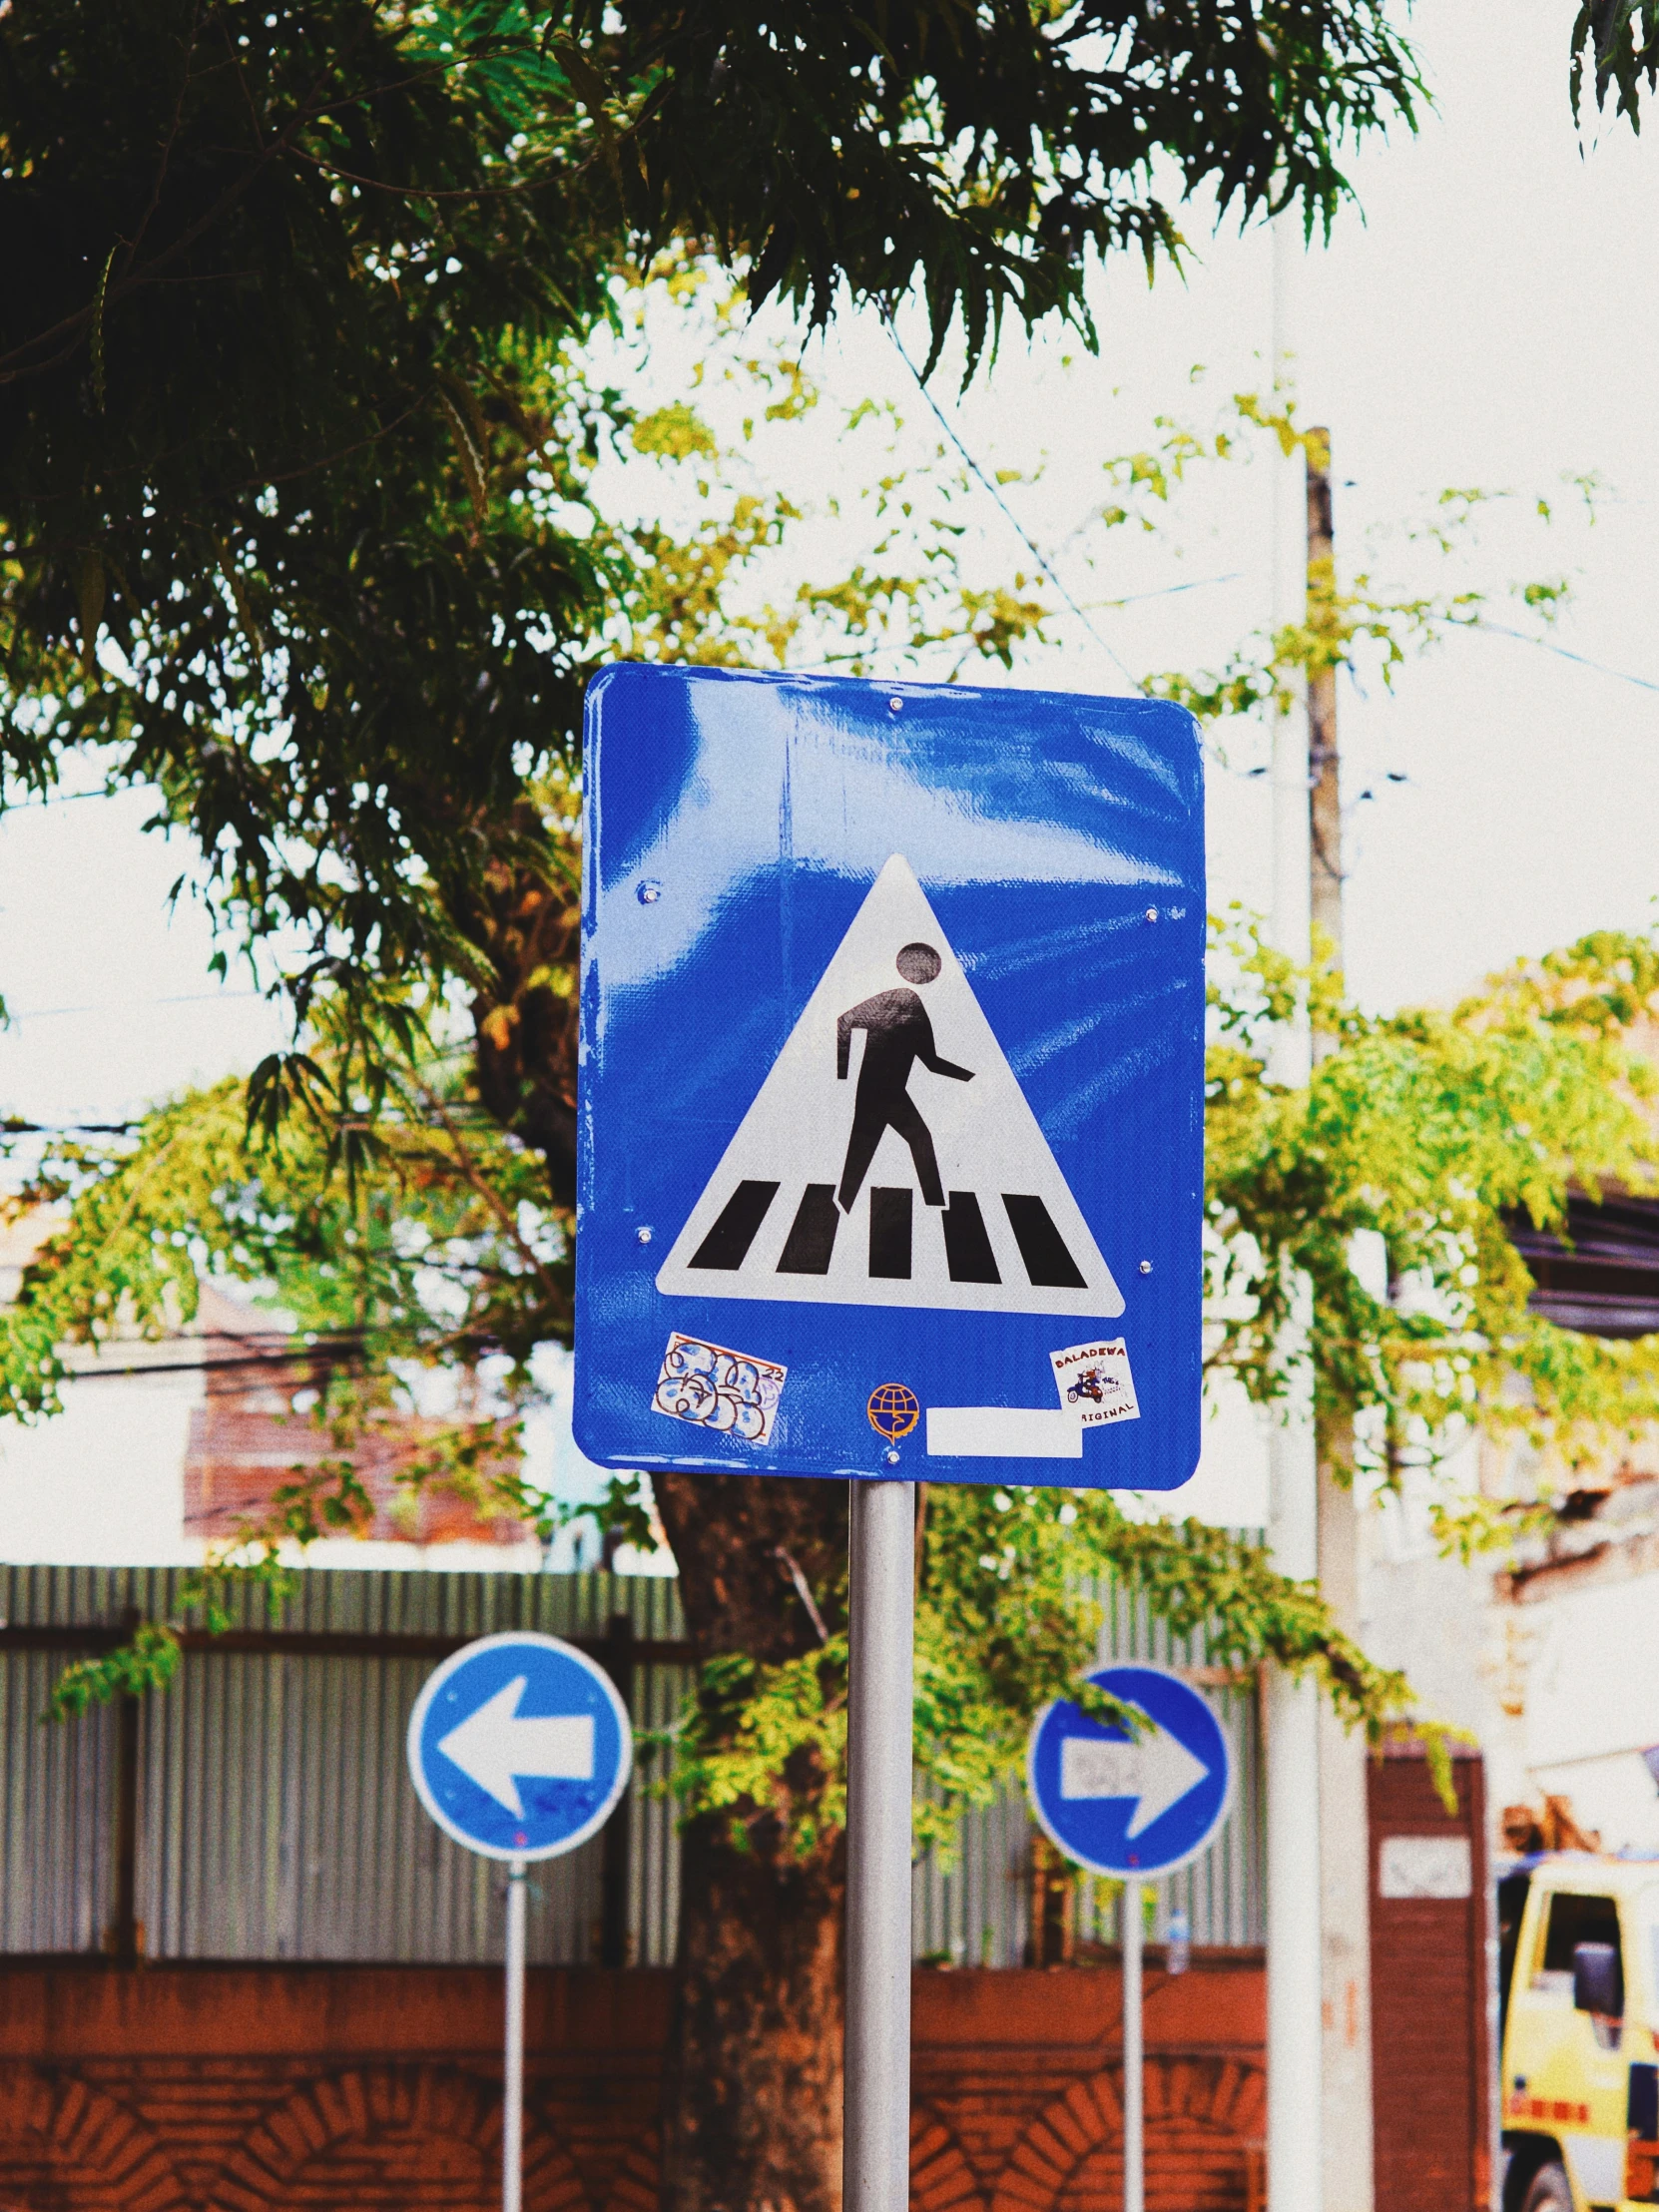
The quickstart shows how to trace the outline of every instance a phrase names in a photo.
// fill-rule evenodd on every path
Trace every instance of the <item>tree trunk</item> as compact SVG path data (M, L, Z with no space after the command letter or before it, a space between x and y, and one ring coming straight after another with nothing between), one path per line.
M674 2015L664 2080L662 2212L837 2212L841 2202L842 1941L845 1843L839 1833L803 1859L774 1817L757 1808L740 1849L728 1814L699 1817L685 1833ZM679 1565L681 1595L689 1632L703 1659L737 1651L773 1664L817 1649L822 1639L797 1573L831 1634L845 1619L847 1490L841 1482L659 1473L653 1476L659 1510Z

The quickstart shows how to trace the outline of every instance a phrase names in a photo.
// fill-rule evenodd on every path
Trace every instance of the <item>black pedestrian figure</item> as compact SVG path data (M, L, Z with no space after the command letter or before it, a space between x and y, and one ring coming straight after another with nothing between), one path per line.
M891 1128L909 1147L925 1205L943 1208L945 1199L930 1131L906 1089L911 1068L916 1059L935 1074L966 1082L974 1073L937 1056L928 1015L914 988L896 988L877 994L840 1015L837 1024L837 1079L844 1080L848 1071L852 1030L862 1028L867 1035L856 1087L853 1121L836 1199L843 1215L850 1213L885 1128ZM939 953L929 945L911 942L899 951L895 964L906 984L927 984L938 976L942 963Z

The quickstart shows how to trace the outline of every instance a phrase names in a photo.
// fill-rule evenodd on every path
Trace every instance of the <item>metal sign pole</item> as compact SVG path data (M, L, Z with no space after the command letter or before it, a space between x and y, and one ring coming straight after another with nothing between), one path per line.
M502 2212L521 2212L523 2155L523 2079L526 1946L526 1862L520 1859L509 1862L506 1928L504 2079L502 2138Z
M1122 1941L1124 2181L1123 2190L1124 2212L1144 2212L1144 2100L1143 1979L1144 1888L1141 1881L1131 1878L1125 1882L1122 1897Z
M410 1714L405 1746L410 1778L426 1813L455 1843L507 1867L505 1950L501 2200L504 2212L522 2212L523 2096L528 1865L575 1851L604 1827L623 1797L632 1769L633 1730L629 1707L611 1677L581 1650L534 1629L517 1629L477 1638L443 1660L423 1684Z
M1228 1815L1234 1776L1226 1734L1203 1695L1167 1669L1148 1662L1125 1661L1098 1668L1083 1678L1138 1712L1145 1725L1132 1735L1126 1725L1101 1724L1070 1699L1056 1699L1034 1722L1027 1750L1027 1784L1033 1813L1047 1837L1076 1864L1121 1882L1123 2212L1145 2212L1144 2036L1143 1983L1145 1913L1151 1880L1190 1864L1208 1849Z
M908 2203L910 2048L912 1708L915 1485L907 1480L858 1479L850 1485L848 1781L843 2170L843 2212L905 2212Z

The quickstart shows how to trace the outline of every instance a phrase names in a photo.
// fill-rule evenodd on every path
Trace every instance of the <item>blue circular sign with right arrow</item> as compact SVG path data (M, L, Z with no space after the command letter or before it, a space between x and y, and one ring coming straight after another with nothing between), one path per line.
M1138 1879L1165 1873L1188 1863L1207 1847L1229 1811L1233 1768L1225 1734L1206 1698L1165 1668L1133 1661L1102 1667L1084 1678L1144 1715L1148 1726L1138 1733L1088 1716L1070 1699L1055 1700L1036 1718L1028 1747L1027 1780L1035 1817L1052 1842L1073 1861L1100 1874Z
M407 1753L412 1782L427 1812L449 1836L476 1853L501 1860L541 1860L575 1849L604 1825L627 1784L633 1754L630 1716L609 1676L581 1651L547 1634L519 1630L479 1638L445 1660L421 1688L408 1724Z

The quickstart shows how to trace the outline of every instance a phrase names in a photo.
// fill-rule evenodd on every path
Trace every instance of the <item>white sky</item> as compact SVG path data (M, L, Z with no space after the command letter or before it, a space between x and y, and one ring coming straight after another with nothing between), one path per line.
M1303 268L1295 338L1304 419L1328 419L1336 436L1340 565L1351 570L1371 528L1410 513L1444 484L1547 490L1568 470L1598 469L1614 493L1592 530L1569 521L1544 548L1498 538L1492 576L1575 569L1576 602L1555 636L1560 647L1647 680L1647 690L1516 641L1460 637L1403 674L1393 695L1343 696L1344 759L1350 813L1349 970L1362 999L1379 1006L1455 993L1491 967L1599 925L1641 926L1653 916L1659 820L1659 625L1652 608L1659 533L1659 443L1652 389L1659 352L1659 144L1609 125L1596 145L1576 138L1566 104L1565 0L1419 0L1412 19L1437 104L1415 141L1402 132L1352 161L1362 204ZM0 1108L46 1119L112 1117L155 1095L249 1065L281 1035L278 1017L236 972L222 989L207 971L211 934L198 904L165 902L189 852L139 831L149 806L131 796L21 809L0 821L0 985L19 1021L0 1037ZM1044 482L1008 493L1039 543L1057 545L1099 491L1100 458L1144 437L1157 410L1200 418L1233 390L1262 388L1271 310L1266 233L1213 240L1192 220L1195 259L1185 283L1166 272L1151 290L1127 261L1098 286L1102 357L1061 365L1074 343L1006 341L996 371L960 400L941 376L939 400L987 469L1047 463ZM1060 564L1075 595L1091 602L1237 571L1241 579L1094 617L1130 671L1214 663L1267 609L1266 483L1260 470L1197 502L1181 550L1117 532L1096 572ZM1213 898L1268 902L1268 785L1217 770L1211 788ZM809 358L837 396L884 390L921 420L922 410L878 325L843 324ZM1070 641L1022 668L1015 680L1055 688L1122 690L1121 673L1073 626ZM978 511L986 559L1008 570L1022 552L987 497ZM828 450L789 487L808 503L832 485L836 457ZM1229 741L1239 765L1261 757L1246 734ZM1187 377L1195 362L1209 371L1196 398Z

